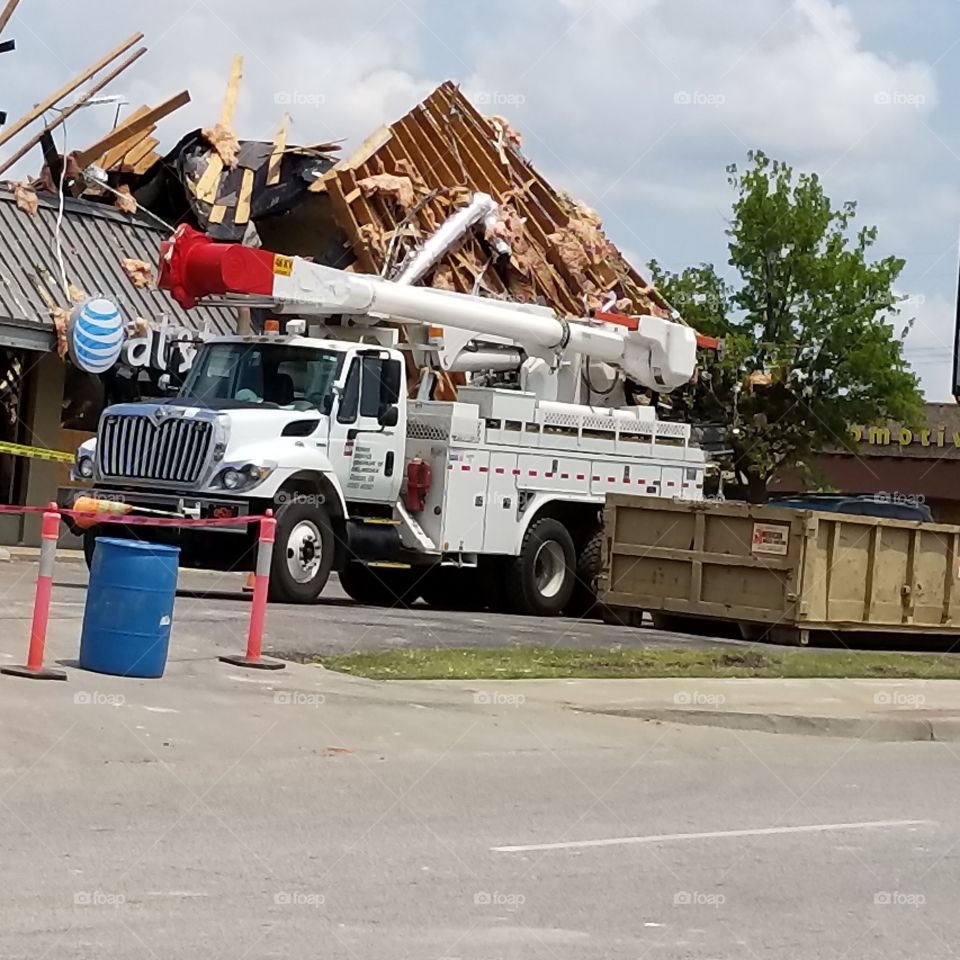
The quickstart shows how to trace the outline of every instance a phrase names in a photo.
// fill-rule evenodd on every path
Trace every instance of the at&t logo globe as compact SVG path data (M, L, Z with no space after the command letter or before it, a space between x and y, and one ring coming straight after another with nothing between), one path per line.
M70 358L77 367L87 372L97 374L104 373L117 362L124 339L124 320L117 306L109 300L102 298L91 298L73 308L68 324L67 335Z

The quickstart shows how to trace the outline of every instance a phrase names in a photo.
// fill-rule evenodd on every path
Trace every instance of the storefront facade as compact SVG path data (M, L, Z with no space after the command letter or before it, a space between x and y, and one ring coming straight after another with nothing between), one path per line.
M932 403L926 405L926 422L914 428L891 424L854 426L850 429L855 451L835 451L823 454L814 460L813 469L816 480L823 489L852 494L868 494L909 503L925 503L941 522L960 523L960 406L953 403ZM791 475L770 486L773 493L797 492L812 488Z
M151 283L140 287L122 266L125 258L155 265L166 230L146 219L125 214L108 206L88 201L66 200L62 225L58 233L56 198L42 198L36 215L19 209L10 194L0 192L0 442L69 451L94 432L102 409L111 403L160 396L160 377L166 373L175 381L187 370L198 342L206 338L236 332L236 311L220 308L199 308L187 314ZM56 310L68 311L81 296L106 298L120 308L127 336L116 364L100 375L84 371L64 356L53 319ZM57 489L68 481L68 465L0 453L0 503L41 505L56 497ZM37 518L0 515L0 543L38 542Z

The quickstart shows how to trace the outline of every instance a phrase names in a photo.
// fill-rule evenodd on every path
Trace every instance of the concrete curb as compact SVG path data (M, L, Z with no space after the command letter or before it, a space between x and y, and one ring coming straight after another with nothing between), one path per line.
M7 554L6 558L1 558L8 562L39 562L39 548L14 546L3 548ZM56 554L56 563L85 563L82 550L59 549Z
M925 741L960 742L960 717L896 717L887 715L838 717L713 710L689 710L669 708L636 709L632 708L591 708L571 706L577 712L663 722L782 734L860 739L876 742L908 742Z

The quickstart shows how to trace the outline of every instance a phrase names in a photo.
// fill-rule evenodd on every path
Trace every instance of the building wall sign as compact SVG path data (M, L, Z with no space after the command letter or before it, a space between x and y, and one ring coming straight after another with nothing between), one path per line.
M851 434L855 442L879 447L897 446L901 448L915 446L930 448L943 448L954 447L960 450L960 431L949 431L942 425L915 430L905 427L851 427Z
M67 338L69 354L74 364L80 369L88 373L99 374L106 372L118 361L124 341L124 319L115 303L104 298L88 298L72 309L67 326Z
M125 366L135 369L147 367L167 373L183 374L191 368L199 343L210 339L214 335L206 330L201 332L172 324L163 319L157 328L149 328L145 334L128 338L123 345L119 360Z

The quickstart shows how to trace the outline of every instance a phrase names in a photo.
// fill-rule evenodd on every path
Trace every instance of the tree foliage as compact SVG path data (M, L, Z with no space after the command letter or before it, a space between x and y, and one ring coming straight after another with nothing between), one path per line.
M905 264L900 258L868 259L878 236L875 226L855 229L856 203L834 207L816 174L795 174L791 166L751 151L749 168L727 167L728 179L736 194L728 230L729 262L737 281L728 284L709 263L672 273L652 262L653 281L687 321L701 333L725 338L724 356L704 356L698 382L673 398L691 420L719 424L725 431L729 467L754 500L761 498L772 475L781 468L806 467L811 455L826 447L849 445L849 425L891 420L915 422L923 409L917 381L903 357L903 335L894 329L900 299L893 288Z

